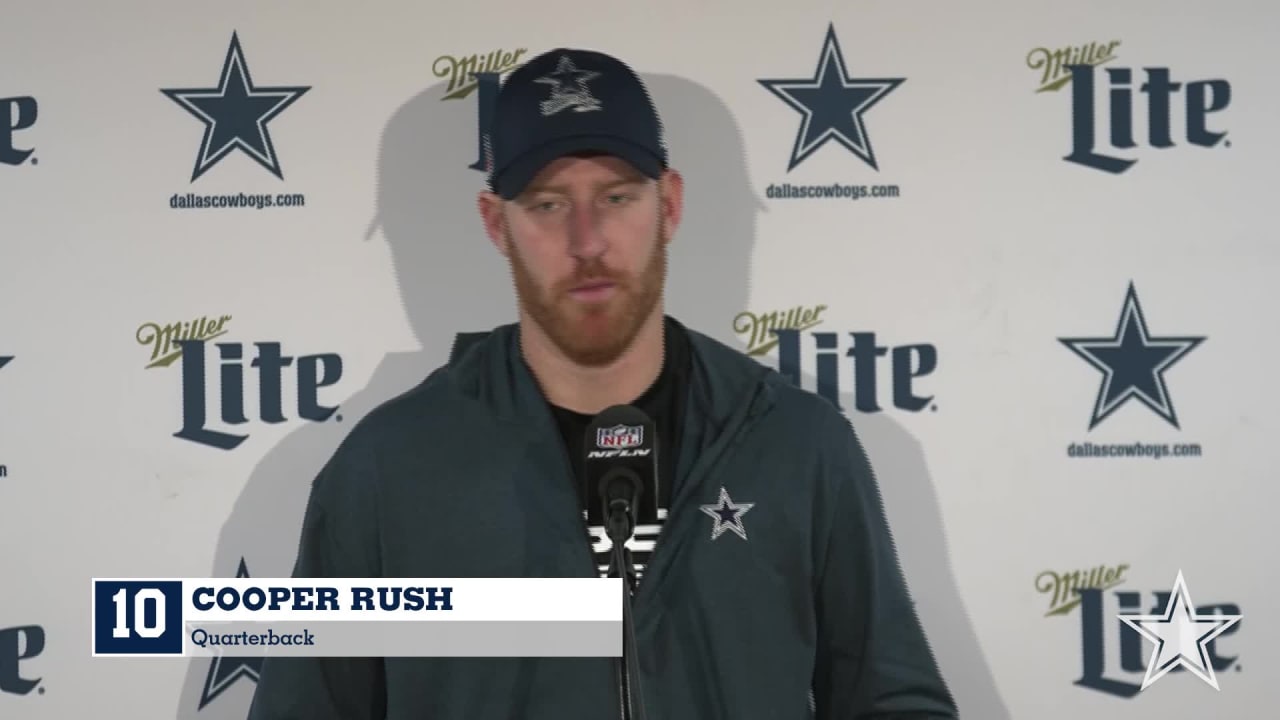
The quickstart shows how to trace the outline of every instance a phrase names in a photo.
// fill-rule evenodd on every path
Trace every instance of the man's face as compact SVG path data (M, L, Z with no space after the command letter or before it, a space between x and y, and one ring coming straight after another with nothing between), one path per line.
M654 313L664 290L671 213L670 180L655 183L615 157L564 157L545 167L521 196L502 207L501 237L521 307L569 359L586 366L608 365L629 347L643 323Z

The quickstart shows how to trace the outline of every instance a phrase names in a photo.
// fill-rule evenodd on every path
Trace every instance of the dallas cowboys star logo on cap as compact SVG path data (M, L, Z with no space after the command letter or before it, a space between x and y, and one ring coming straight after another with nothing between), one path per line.
M586 83L601 76L599 72L578 69L569 56L561 55L556 70L548 75L536 78L535 82L552 85L551 97L541 102L539 107L545 117L571 107L577 112L600 110L602 105L591 93Z
M1166 371L1205 340L1205 336L1151 337L1134 285L1130 282L1114 336L1099 338L1059 338L1060 342L1104 374L1089 425L1090 431L1131 399L1137 399L1175 428L1181 428L1163 375Z
M1135 630L1145 638L1155 644L1141 688L1145 689L1178 666L1184 667L1215 689L1219 689L1215 673L1209 658L1208 643L1241 620L1241 615L1210 614L1204 615L1196 613L1180 569L1163 615L1118 615L1119 619Z
M731 531L743 539L747 540L747 533L741 517L752 509L755 503L734 503L725 488L721 487L717 503L700 505L701 511L713 518L714 522L711 534L711 540L716 540L727 531Z
M191 178L192 183L234 150L239 149L278 178L284 179L267 124L309 90L310 86L254 86L237 33L233 33L217 88L161 89L162 93L181 106L205 125L204 133Z
M788 166L789 172L829 141L834 140L878 171L878 164L865 125L864 114L905 81L905 78L856 78L850 77L833 25L829 26L814 75L806 79L759 79L760 84L804 116L795 140Z

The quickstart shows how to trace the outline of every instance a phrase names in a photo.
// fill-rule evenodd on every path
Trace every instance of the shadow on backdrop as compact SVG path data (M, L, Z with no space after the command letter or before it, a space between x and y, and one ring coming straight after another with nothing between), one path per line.
M487 241L476 210L475 194L483 185L482 173L468 168L478 159L476 96L443 102L444 86L438 83L410 99L393 114L384 131L378 161L376 217L365 242L376 242L378 229L389 246L404 309L421 349L388 355L377 365L366 386L340 404L343 422L310 423L298 427L263 457L246 484L220 534L210 577L290 577L310 483L356 421L381 403L412 388L446 360L455 333L489 328L515 320L515 302L506 262ZM760 204L749 185L743 139L731 112L709 89L677 76L644 74L665 121L672 160L685 176L686 214L672 244L666 310L690 326L738 348L744 347L732 331L732 317L748 307L755 220ZM941 530L940 514L920 446L895 421L883 416L862 416L856 423L885 486L885 498L917 601L964 718L1008 719L957 592ZM255 688L260 659L227 657L190 659L176 716L180 720L244 720Z

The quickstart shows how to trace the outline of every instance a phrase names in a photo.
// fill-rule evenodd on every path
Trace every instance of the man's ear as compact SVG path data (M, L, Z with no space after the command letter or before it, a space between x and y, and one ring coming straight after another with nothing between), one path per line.
M659 179L660 217L660 222L663 226L664 234L668 242L674 237L682 219L683 209L683 177L677 170L667 169Z
M490 241L501 254L506 256L509 250L506 241L506 230L505 201L498 195L489 191L483 191L478 194L477 204L485 231Z

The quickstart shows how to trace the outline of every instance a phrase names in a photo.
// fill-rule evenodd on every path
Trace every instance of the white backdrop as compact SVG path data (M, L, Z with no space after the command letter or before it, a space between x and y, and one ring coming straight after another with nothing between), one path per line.
M630 61L652 86L688 188L687 217L674 246L669 311L688 323L751 352L750 319L823 306L800 331L797 377L810 390L830 376L876 463L909 580L965 719L1258 718L1274 711L1277 631L1269 610L1280 584L1271 558L1274 474L1277 253L1272 227L1280 95L1270 71L1280 13L1271 2L901 3L670 2L597 5L498 1L479 4L204 4L14 5L0 28L0 171L0 358L0 481L0 718L243 718L255 683L253 662L89 658L89 578L288 575L309 480L357 419L443 362L454 332L486 328L514 317L506 267L483 237L476 210L479 96L468 76L563 45L600 49ZM1120 611L1160 612L1180 570L1195 604L1245 616L1212 645L1219 690L1180 670L1138 693L1153 645L1115 618ZM1094 63L1093 118L1079 108L1079 81L1036 65L1069 48ZM843 110L842 127L793 164L806 115L781 95L822 76L821 92L806 94L814 138ZM1191 456L1073 457L1067 448L1084 443L1199 447ZM203 383L191 362L146 342L160 328L206 338ZM209 431L245 436L230 450L176 436L203 394ZM292 360L262 407L256 343L276 343ZM1118 174L1065 159L1090 125L1096 154L1137 161ZM865 197L778 197L781 185L888 187ZM189 196L272 196L275 207L186 207ZM218 343L243 348L243 392L222 381ZM299 411L299 368L312 371L323 411L310 420ZM1108 88L1131 72L1131 136ZM1176 87L1165 110L1140 89L1167 70ZM854 120L848 87L880 87L881 95ZM834 371L819 370L818 337L833 339ZM1075 574L1086 602L1053 597ZM883 354L846 356L873 335ZM756 356L778 368L778 347Z

